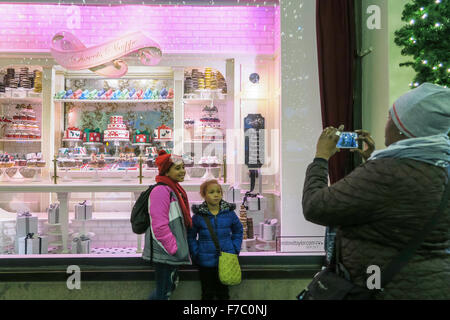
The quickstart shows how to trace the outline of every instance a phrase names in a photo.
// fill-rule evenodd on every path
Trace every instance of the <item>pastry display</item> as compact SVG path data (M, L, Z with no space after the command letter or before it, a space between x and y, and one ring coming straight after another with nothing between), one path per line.
M35 70L34 73L34 92L41 93L42 91L42 72L37 70Z
M2 122L5 123L4 137L10 139L24 140L25 139L40 139L41 135L39 126L36 118L36 114L31 105L19 104L15 108L15 112L12 117L13 118L2 117Z
M239 219L241 222L243 226L243 239L246 240L247 240L248 236L248 227L247 223L248 223L247 213L246 209L244 205L242 205L240 206L239 215Z
M110 118L110 122L107 127L107 130L104 131L104 141L129 141L129 131L128 131L126 126L123 122L123 117L121 116L111 116Z
M191 72L185 72L184 77L184 92L187 98L193 99L198 98L202 99L204 98L209 99L215 96L220 99L224 99L222 95L227 93L227 87L225 79L222 74L218 71L213 71L213 69L209 67L204 69L204 74L197 69L192 69ZM207 96L203 94L208 93Z
M95 168L101 168L105 167L106 163L105 159L103 154L101 154L98 158L97 156L94 152L92 155L91 153L91 159L88 164L89 164L90 167Z
M14 157L8 154L0 154L0 168L9 168L14 166L15 164Z
M171 141L173 137L173 129L165 125L161 125L154 130L153 137L158 140L165 141Z
M28 67L22 67L18 68L7 68L0 87L0 92L5 92L5 88L17 89L21 90L25 89L29 90L34 88L34 92L40 93L42 90L42 72L38 70L31 71ZM26 97L27 93L22 92Z
M117 160L117 165L118 163L119 167L126 168L135 167L137 163L137 161L134 156L134 154L125 154L121 153L118 162Z
M201 157L199 164L204 167L216 167L221 164L216 156L207 156L205 157Z
M184 165L186 166L184 167L193 167L194 165L194 160L192 156L188 154L184 154L182 157Z
M200 119L201 126L197 128L197 129L194 133L195 137L199 138L203 140L224 140L223 132L221 128L221 120L217 117L218 111L216 106L209 107L208 105L203 108L204 115Z

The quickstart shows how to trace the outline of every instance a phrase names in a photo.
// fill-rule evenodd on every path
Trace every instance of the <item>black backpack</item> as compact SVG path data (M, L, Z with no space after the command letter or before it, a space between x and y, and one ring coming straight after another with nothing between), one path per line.
M132 209L131 216L130 220L133 232L137 234L144 234L150 225L150 220L148 208L148 201L150 194L154 187L161 185L166 185L163 183L158 183L153 185L152 185L146 190L142 192L136 201Z

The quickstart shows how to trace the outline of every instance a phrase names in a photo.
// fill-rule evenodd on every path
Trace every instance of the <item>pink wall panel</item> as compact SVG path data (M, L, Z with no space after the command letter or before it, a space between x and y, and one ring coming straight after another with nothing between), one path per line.
M248 7L214 6L110 6L76 6L33 4L0 4L0 51L49 51L52 36L58 31L69 31L76 35L86 46L96 45L124 34L135 31L142 31L161 45L164 53L236 53L273 54L276 49L279 29L279 13L277 16L277 7L271 6Z

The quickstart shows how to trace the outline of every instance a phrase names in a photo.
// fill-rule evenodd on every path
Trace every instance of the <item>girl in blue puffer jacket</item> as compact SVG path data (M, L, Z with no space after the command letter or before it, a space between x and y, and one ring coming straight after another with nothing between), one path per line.
M209 220L218 238L221 251L235 254L239 254L241 247L243 236L243 227L239 219L234 211L236 207L235 204L229 203L221 199L223 195L222 189L217 180L209 180L200 185L200 194L205 201L200 205L193 205L192 210L194 214L192 221L193 227L188 232L188 240L190 252L193 260L199 267L202 292L202 300L211 300L215 298L222 300L229 300L229 295L228 286L222 284L219 279L218 272L218 261L219 256L204 218L205 217Z

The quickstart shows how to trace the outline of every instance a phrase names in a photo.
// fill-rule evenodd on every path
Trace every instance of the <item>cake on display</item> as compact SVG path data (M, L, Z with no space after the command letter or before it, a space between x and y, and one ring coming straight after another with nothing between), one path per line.
M183 154L182 156L183 162L186 168L187 167L193 167L194 165L194 157L193 159L192 155L188 154Z
M129 132L126 127L126 126L123 122L123 117L121 116L111 116L110 118L110 122L107 127L107 130L104 131L104 141L129 141Z
M90 129L85 129L84 132L83 136L83 140L84 142L95 143L100 143L101 141L101 134L99 131L99 129L94 130Z
M216 106L211 107L205 106L202 111L205 112L203 116L200 120L201 126L197 128L196 132L194 133L196 137L205 140L223 140L224 138L223 133L221 127L221 120L217 117L218 111Z
M161 125L154 130L154 137L156 140L167 141L171 141L173 137L173 129L165 125Z
M11 117L5 117L4 115L1 121L5 125L0 126L0 129L3 128L2 132L2 136L9 139L40 139L41 135L39 125L39 123L36 119L36 113L31 105L20 104L15 107L16 111Z
M216 167L221 164L216 156L207 156L205 157L201 157L199 164L204 167Z
M65 130L64 137L63 139L67 140L80 141L82 140L83 133L81 130L81 129L74 127L70 127Z
M144 131L136 130L135 134L133 136L133 143L150 143L151 141L150 135L147 130Z

